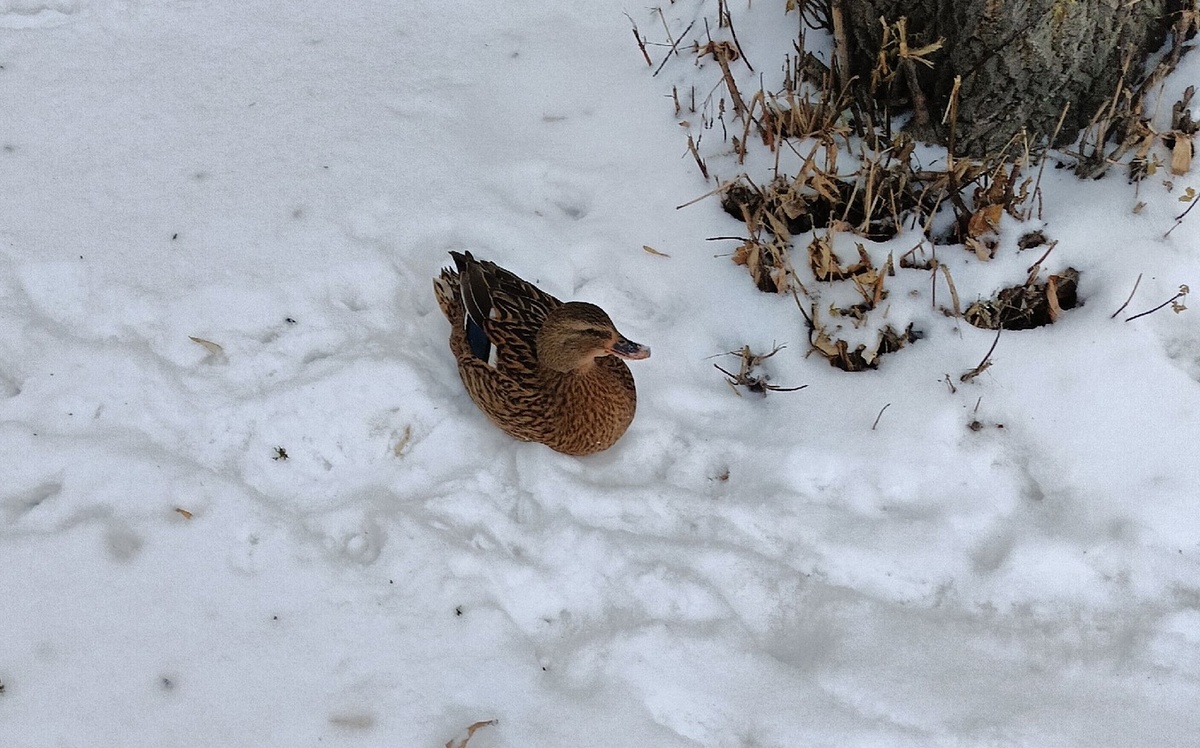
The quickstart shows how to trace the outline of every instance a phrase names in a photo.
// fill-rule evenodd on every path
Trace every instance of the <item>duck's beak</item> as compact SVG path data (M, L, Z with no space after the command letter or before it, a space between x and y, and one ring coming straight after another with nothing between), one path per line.
M606 350L606 352L619 357L632 360L639 360L648 358L652 354L649 347L629 340L620 335Z

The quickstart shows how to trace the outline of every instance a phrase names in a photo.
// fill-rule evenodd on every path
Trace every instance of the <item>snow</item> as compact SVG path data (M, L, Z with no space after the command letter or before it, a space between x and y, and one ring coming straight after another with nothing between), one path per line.
M1049 327L1001 335L987 372L964 384L995 336L929 310L927 295L896 306L925 336L868 373L843 374L808 352L804 323L791 297L762 294L727 256L733 243L705 241L745 231L710 198L676 210L713 187L696 170L669 94L673 82L716 84L715 63L679 59L653 78L630 35L626 9L646 35L661 40L661 20L642 6L407 2L0 0L0 632L0 746L321 745L442 746L484 719L470 746L1193 746L1200 731L1200 458L1200 330L1191 311L1123 320L1200 281L1197 215L1164 238L1196 177L1087 181L1047 168L1042 226L1058 244L1047 267L1078 267L1085 304ZM653 358L633 364L641 406L631 430L611 451L578 460L509 439L476 410L459 383L429 282L454 249L468 249L537 282L552 294L600 303L626 335L653 347ZM1004 227L1000 258L986 265L942 247L966 304L1020 278L1034 258L1015 252L1016 225ZM730 4L742 43L762 37L754 62L770 76L795 29L774 4ZM806 390L737 397L712 365L724 351L787 345L765 364L774 383ZM666 10L675 34L714 8L691 1ZM1190 55L1166 85L1174 93L1200 74L1200 60ZM905 234L873 252L908 251L919 239ZM704 144L728 178L717 133ZM1130 308L1110 320L1142 274ZM899 282L927 294L927 276Z

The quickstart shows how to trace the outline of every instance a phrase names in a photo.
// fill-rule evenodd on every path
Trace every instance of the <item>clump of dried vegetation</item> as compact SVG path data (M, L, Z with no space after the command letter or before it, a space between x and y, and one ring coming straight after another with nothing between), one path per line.
M737 388L741 387L752 393L764 396L771 391L789 392L803 389L808 386L784 387L770 383L770 375L763 370L763 363L780 351L785 346L777 345L770 352L763 354L755 354L748 345L736 351L732 351L722 355L734 356L739 359L738 371L734 373L714 363L714 367L726 376L726 380L735 393L741 395Z
M1038 226L1042 210L1041 178L1050 154L1048 143L1032 143L1020 132L1003 149L980 158L961 158L942 152L939 169L921 166L921 147L908 132L922 133L922 119L940 115L953 143L957 87L945 112L929 113L923 101L915 101L908 129L896 126L886 109L868 108L838 76L837 49L833 69L805 50L805 36L811 28L838 34L830 3L789 0L786 10L802 19L794 48L781 62L771 88L746 58L727 1L718 0L716 18L692 23L674 37L661 8L656 11L668 40L653 43L633 25L638 46L656 75L672 60L691 60L698 68L714 60L719 74L707 95L693 87L673 90L675 112L688 132L687 149L703 176L717 186L703 197L717 197L723 210L746 225L744 236L713 238L737 241L731 260L745 267L758 290L793 296L807 327L810 350L846 372L875 369L884 355L901 350L921 337L911 323L889 318L889 296L917 285L897 282L898 274L925 274L931 308L981 328L1019 330L1051 324L1080 303L1078 269L1047 269L1055 245ZM1196 28L1196 17L1179 19L1175 47L1143 80L1123 84L1109 106L1097 114L1073 151L1055 154L1062 164L1072 158L1078 174L1094 179L1123 158L1130 164L1130 178L1141 179L1163 166L1151 148L1157 142L1169 148L1172 174L1190 170L1192 139L1198 127L1189 110L1193 88L1175 106L1169 132L1153 132L1143 103L1180 58L1183 40ZM1004 246L1020 251L1048 247L1021 279L1005 289L975 289L965 309L945 258L949 252L968 253L972 261L992 262ZM916 65L935 66L940 43L910 47L904 18L887 21L869 89L906 85ZM761 391L776 389L748 374L766 358L744 349L740 374L720 369L733 385ZM728 179L716 174L701 142L707 137L721 139L721 164L735 163L740 173ZM1020 231L1017 241L1001 241L1006 232ZM758 79L756 91L738 81ZM650 51L666 50L659 62Z

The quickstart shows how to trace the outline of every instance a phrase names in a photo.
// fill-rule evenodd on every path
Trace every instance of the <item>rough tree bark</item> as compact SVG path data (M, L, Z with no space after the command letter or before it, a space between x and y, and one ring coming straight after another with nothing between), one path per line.
M912 107L918 136L947 143L948 130L941 123L956 76L962 76L953 146L956 153L979 155L1002 148L1024 126L1032 144L1052 135L1066 101L1071 104L1058 141L1070 141L1117 91L1119 84L1131 85L1142 73L1145 58L1162 45L1175 13L1195 5L1191 0L888 0L831 0L833 13L844 22L847 64L861 86L869 86L883 37L881 18L892 24L906 17L907 47L914 50L942 39L943 47L927 56L933 67L901 61L896 79L875 97L880 104Z

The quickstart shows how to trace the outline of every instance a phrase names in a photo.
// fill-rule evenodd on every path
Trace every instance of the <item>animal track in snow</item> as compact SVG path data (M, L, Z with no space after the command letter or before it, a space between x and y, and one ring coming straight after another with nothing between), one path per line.
M59 494L63 485L57 481L46 481L32 488L3 499L2 502L9 524L15 524L25 516L34 511L46 501L55 497Z
M70 22L81 10L78 0L0 0L0 28L19 29L55 27Z
M19 385L10 377L0 372L0 398L7 398L14 397L19 394L21 390Z

